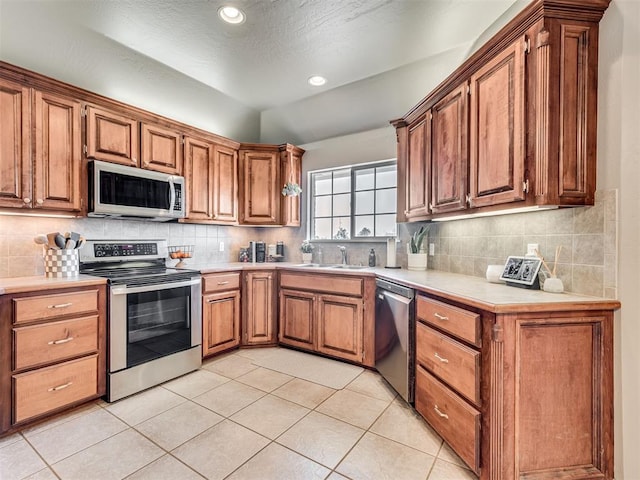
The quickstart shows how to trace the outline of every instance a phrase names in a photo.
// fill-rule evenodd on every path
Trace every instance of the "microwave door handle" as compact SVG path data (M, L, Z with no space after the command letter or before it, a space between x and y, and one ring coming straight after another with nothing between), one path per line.
M169 210L171 213L174 209L176 193L175 190L175 185L173 179L173 177L169 177L170 196L169 201Z

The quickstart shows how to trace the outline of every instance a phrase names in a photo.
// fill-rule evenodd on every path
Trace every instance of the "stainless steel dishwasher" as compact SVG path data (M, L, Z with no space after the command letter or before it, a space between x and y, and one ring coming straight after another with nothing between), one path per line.
M375 342L376 349L375 366L378 371L397 392L409 403L413 403L414 397L415 363L414 364L415 349L414 290L410 288L384 280L376 279Z

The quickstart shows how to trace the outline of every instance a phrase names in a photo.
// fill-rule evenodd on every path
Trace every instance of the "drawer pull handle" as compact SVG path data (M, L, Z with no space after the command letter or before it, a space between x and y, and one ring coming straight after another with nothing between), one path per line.
M434 356L443 363L449 363L449 360L446 358L441 357L438 353L434 353Z
M48 389L48 392L57 391L62 390L72 385L74 383L72 382L67 382L69 383L64 384L54 387Z
M66 337L68 338L56 340L48 342L48 345L55 345L64 344L74 339L74 337Z
M225 285L229 284L229 281L224 281L222 282L218 282L218 285Z
M437 319L444 321L448 320L450 319L446 316L440 314L436 312L434 315Z
M62 308L66 308L71 306L73 305L72 301L67 303L53 305L49 305L47 308L51 309Z
M434 405L434 409L437 414L441 417L446 419L450 419L449 418L448 414L444 413L441 411L439 409L437 405Z

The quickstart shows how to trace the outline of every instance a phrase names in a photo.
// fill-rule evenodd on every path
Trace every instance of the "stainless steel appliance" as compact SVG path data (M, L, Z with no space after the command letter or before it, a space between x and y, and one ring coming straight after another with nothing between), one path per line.
M185 196L184 177L100 161L93 160L88 163L89 179L89 202L88 215L94 217L111 217L127 219L143 219L155 221L165 221L185 217Z
M128 241L88 240L80 253L80 269L82 273L108 278L108 368L107 401L114 401L197 369L201 366L202 311L201 306L201 279L198 271L166 268L167 242L162 240Z
M382 279L377 279L376 283L375 338L375 366L378 371L397 392L409 403L414 403L415 363L415 333L414 290Z

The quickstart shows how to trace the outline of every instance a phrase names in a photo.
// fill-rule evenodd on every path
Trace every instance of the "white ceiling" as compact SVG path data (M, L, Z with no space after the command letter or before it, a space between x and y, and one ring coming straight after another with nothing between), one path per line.
M228 0L97 0L83 1L55 0L57 16L76 26L79 34L86 30L91 30L188 76L260 111L279 107L342 86L392 71L461 46L470 46L516 0ZM240 7L247 13L247 21L240 25L226 25L217 18L217 9L224 4ZM305 81L314 73L328 77L328 84L319 88L310 87Z

